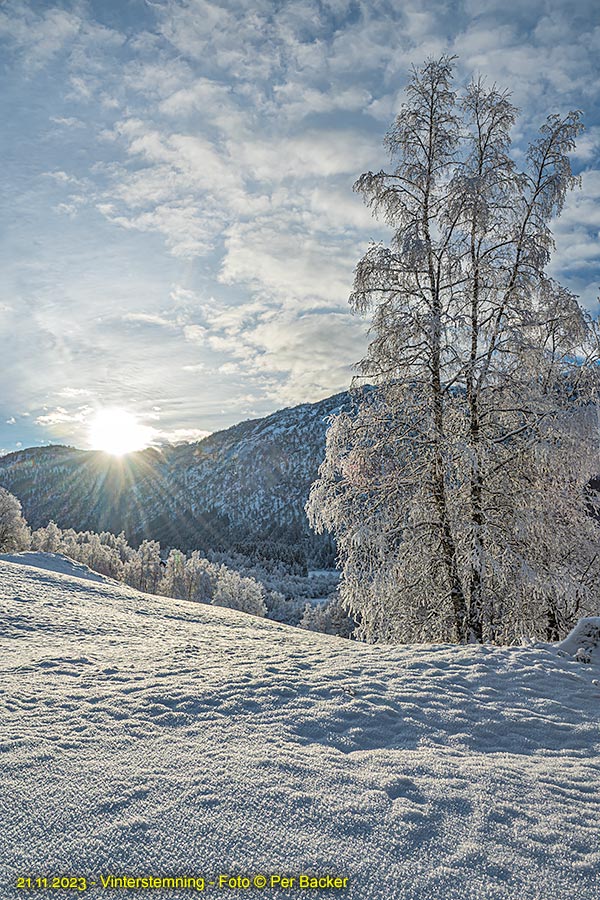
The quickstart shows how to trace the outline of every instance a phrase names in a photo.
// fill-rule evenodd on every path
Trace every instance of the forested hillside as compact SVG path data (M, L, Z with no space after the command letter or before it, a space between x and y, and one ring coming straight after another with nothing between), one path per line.
M341 393L314 404L305 404L275 413L265 418L244 422L210 436L200 442L145 450L119 459L101 453L60 446L28 449L0 458L0 484L19 497L29 525L35 529L54 520L60 527L96 531L124 532L130 542L136 544L145 539L158 539L164 547L175 546L187 551L195 549L240 550L253 557L270 556L301 566L307 564L317 567L333 563L332 539L311 533L303 508L323 455L329 416L350 404L349 394Z

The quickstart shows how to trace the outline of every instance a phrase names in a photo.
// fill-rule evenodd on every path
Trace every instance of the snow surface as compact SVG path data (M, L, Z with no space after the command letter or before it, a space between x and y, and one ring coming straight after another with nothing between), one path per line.
M206 888L207 895L333 898L360 900L565 900L600 897L600 766L598 660L586 666L556 647L372 647L293 628L224 609L142 594L123 586L86 580L0 560L1 760L0 898L30 895L13 887L17 875L87 874L182 875L331 873L350 877L347 891ZM183 897L195 891L135 891L135 896ZM100 885L88 888L91 898L105 893Z
M0 560L34 567L97 582L106 582L114 584L114 581L106 576L94 571L84 564L74 560L64 554L33 551L25 551L21 552L0 554Z

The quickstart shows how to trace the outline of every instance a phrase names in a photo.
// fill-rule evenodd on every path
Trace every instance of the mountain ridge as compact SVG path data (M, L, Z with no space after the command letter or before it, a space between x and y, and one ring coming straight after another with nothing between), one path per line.
M59 444L16 451L0 458L0 484L20 498L25 516L33 529L54 521L63 529L123 532L134 545L145 539L158 539L163 546L176 546L184 550L223 550L268 543L284 558L291 546L316 567L333 564L334 550L330 537L311 533L303 507L324 455L325 437L331 416L353 404L350 392L340 392L315 403L305 403L279 410L265 417L245 420L192 443L146 448L121 459L109 457L105 453Z

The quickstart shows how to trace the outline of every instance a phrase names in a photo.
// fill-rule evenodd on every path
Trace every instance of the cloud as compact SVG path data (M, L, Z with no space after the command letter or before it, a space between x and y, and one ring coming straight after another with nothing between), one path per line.
M164 328L171 329L177 326L174 322L162 315L158 314L139 312L133 312L129 313L125 313L121 318L123 322L143 325L155 326L159 328Z
M64 53L68 54L69 64L72 69L82 69L88 73L101 70L99 51L103 49L113 49L122 45L125 39L119 32L100 24L85 14L77 3L72 11L56 5L41 11L32 3L8 0L0 11L0 35L17 54L30 73L35 73Z
M87 396L88 398L92 392L89 389L83 388L65 387L58 392L59 396L70 399Z
M348 386L351 375L351 367L364 353L366 337L366 323L346 310L332 311L315 310L303 312L255 301L249 304L224 310L207 307L203 309L207 341L212 348L229 357L230 361L220 366L217 372L222 375L241 375L244 384L256 384L259 391L276 403L297 403L315 400Z
M75 423L79 424L87 421L93 410L91 407L86 405L81 407L74 411L60 406L36 416L35 424L50 428L56 428L56 426L71 426Z
M284 384L271 387L271 394L276 401L299 402L318 399L348 386L351 373L351 364L359 359L364 349L365 330L364 323L345 312L332 312L322 314L282 315L260 324L248 337L249 342L254 346L260 355L256 358L256 367L262 370L285 375Z
M205 327L195 324L191 324L184 326L183 331L185 337L188 341L199 344L205 344L208 332Z
M29 6L10 3L0 13L0 36L4 36L26 59L27 65L33 69L40 68L72 41L79 32L82 24L80 17L63 9L51 8L38 15Z
M208 253L214 245L215 232L209 220L198 218L198 211L195 203L164 203L150 211L132 215L113 215L113 207L106 204L99 204L97 208L113 222L127 229L133 229L143 232L155 232L163 235L167 246L174 256L184 259L192 259Z
M592 126L587 128L583 135L578 138L576 148L571 154L573 159L586 163L590 163L600 159L600 126Z
M286 180L314 180L339 175L358 174L376 159L376 143L373 138L355 129L309 129L279 140L245 141L242 147L236 148L236 154L243 171L247 171L249 177L274 184ZM230 155L233 159L234 148L229 146Z
M124 166L114 166L108 170L110 182L96 208L113 222L125 228L162 234L172 254L185 259L203 255L211 250L228 217L228 209L245 205L250 208L251 202L246 203L241 177L235 167L229 164L209 141L201 137L178 133L161 132L135 117L117 123L113 134L124 143L126 154L140 164L133 170Z
M272 214L247 223L236 223L227 230L225 240L226 250L219 279L228 284L246 284L253 290L266 293L271 297L278 297L282 303L314 305L317 301L344 305L351 290L353 266L357 258L357 248L324 233L316 234L302 227L302 223L282 215Z
M582 303L591 311L597 312L599 286L600 252L600 169L589 169L582 174L581 189L577 189L569 194L561 217L553 223L556 242L556 251L551 262L550 271L555 277L568 284L581 298Z
M339 90L327 89L320 89L304 84L299 80L290 80L281 85L275 86L274 90L277 102L282 112L288 119L298 121L308 116L319 115L340 111L361 112L369 108L372 98L372 93L356 84Z
M51 116L50 121L58 125L62 126L66 128L85 128L86 126L85 122L80 119L73 117L55 116Z
M213 119L218 113L224 106L231 108L232 90L231 86L206 78L195 78L188 86L182 87L176 85L160 103L158 108L160 112L170 117L178 118L197 111L208 113Z
M81 185L83 181L61 170L57 171L54 171L43 173L45 176L52 179L60 184L70 184Z
M123 82L128 89L136 94L160 103L166 98L181 90L183 86L190 83L194 79L193 71L187 63L180 59L154 54L152 59L134 59L125 64L123 75Z
M593 308L598 280L600 109L595 91L600 34L600 8L589 0L568 7L560 0L466 0L459 4L435 0L283 0L275 5L269 0L176 0L105 7L75 0L43 3L12 0L0 6L0 28L7 89L0 98L0 112L11 124L6 162L8 237L0 249L3 278L0 301L5 342L5 423L15 409L32 412L27 442L59 434L82 441L86 408L109 403L127 405L167 435L217 430L251 410L261 415L281 404L317 398L348 384L352 365L367 347L366 323L349 315L347 304L355 266L370 240L389 239L389 230L374 220L351 188L362 171L387 165L381 138L400 107L410 64L444 52L458 53L459 82L479 68L491 82L511 88L523 112L515 136L519 155L549 111L583 105L588 128L572 158L583 174L584 191L572 194L555 228L558 246L551 270ZM25 421L20 417L2 443L7 447Z
M167 431L156 430L155 441L164 441L173 444L193 442L197 442L209 436L212 432L200 429L190 428L179 428Z

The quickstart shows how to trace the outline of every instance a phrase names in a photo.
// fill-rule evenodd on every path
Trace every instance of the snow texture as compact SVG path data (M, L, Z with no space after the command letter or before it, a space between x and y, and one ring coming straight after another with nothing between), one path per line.
M92 570L86 565L72 559L64 554L32 551L22 551L24 552L0 554L0 560L21 564L97 582L115 583L112 579Z
M0 898L7 900L26 894L13 888L17 875L87 874L182 875L330 873L350 877L347 891L205 889L208 895L341 898L356 900L567 900L600 897L600 767L598 659L585 666L553 645L502 648L487 646L370 646L303 631L229 610L144 594L109 582L95 582L54 571L52 558L41 568L0 560L1 659L0 738L3 824L0 834ZM136 891L136 896L183 897L191 891ZM105 893L99 884L87 892L92 897Z

